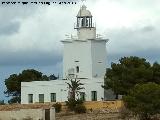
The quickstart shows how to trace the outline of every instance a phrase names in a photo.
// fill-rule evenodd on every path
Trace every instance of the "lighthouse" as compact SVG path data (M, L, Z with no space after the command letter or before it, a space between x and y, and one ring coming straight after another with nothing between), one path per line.
M101 101L105 99L104 92L104 88L103 90L102 85L104 85L104 77L106 70L106 44L108 40L109 39L104 39L100 37L97 37L96 32L96 27L94 23L93 22L93 17L91 13L84 4L83 6L81 6L76 17L76 23L73 29L74 29L78 32L77 33L76 37L71 36L70 38L65 39L60 42L62 42L64 46L63 53L63 79L46 81L42 81L24 82L21 83L21 102L22 104L26 104L40 102L63 102L67 101L69 96L67 83L71 81L65 78L71 77L69 78L73 79L78 79L83 85L84 89L82 89L77 97L84 100L85 101Z
M78 12L77 16L76 17L76 23L74 29L78 30L77 31L77 36L76 38L72 37L73 38L63 40L62 43L64 44L63 61L63 77L66 78L66 76L70 76L75 77L86 79L99 78L103 78L105 74L106 64L106 54L107 56L106 49L106 44L108 40L109 39L104 39L96 37L96 27L94 23L93 22L93 17L91 13L87 8L85 5L83 5Z

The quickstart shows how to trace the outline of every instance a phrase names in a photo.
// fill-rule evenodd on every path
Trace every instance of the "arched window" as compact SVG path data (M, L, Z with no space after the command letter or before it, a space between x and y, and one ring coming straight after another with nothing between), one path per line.
M79 66L76 67L76 72L79 73Z

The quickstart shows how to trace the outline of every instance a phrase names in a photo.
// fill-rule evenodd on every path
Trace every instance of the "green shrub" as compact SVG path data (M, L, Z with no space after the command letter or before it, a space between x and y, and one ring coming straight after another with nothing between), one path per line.
M86 107L82 104L77 104L74 109L75 113L86 113Z
M151 120L154 115L156 115L160 114L160 85L153 83L149 83L145 84L140 84L136 85L133 89L130 90L128 95L124 96L123 95L123 100L125 104L126 108L127 108L131 111L138 116L139 116L140 120Z
M83 104L85 102L83 100L79 99L77 99L76 102L76 104Z
M57 103L52 106L55 108L55 112L58 113L60 112L62 108L62 104L61 103Z
M66 101L66 104L71 111L74 111L76 106L79 105L83 104L83 101L79 99L76 100L72 99L68 99L68 101Z
M68 99L68 101L66 101L66 104L69 110L74 111L75 105L76 107L76 100L72 99Z

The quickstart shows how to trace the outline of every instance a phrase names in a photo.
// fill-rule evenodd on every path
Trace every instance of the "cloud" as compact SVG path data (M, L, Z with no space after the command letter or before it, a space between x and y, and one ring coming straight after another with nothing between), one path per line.
M18 32L20 25L18 22L9 22L11 23L7 22L9 23L3 24L0 26L0 35L10 35Z
M152 64L155 62L156 62L160 63L159 58L160 58L159 55L159 51L158 53L159 49L153 49L155 48L151 49L142 50L134 52L135 51L128 53L112 53L114 54L109 53L107 56L107 67L111 67L110 66L112 62L116 63L120 61L117 61L123 57L136 56L143 58L144 58L149 62Z
M160 34L159 30L160 29L155 26L144 26L137 28L124 28L108 30L107 29L108 37L110 40L107 45L108 49L111 54L118 53L130 53L144 51L144 50L153 49L153 48L158 50L159 49L160 51L159 34Z
M149 26L144 26L146 27L142 28L142 32L150 32L155 30L155 27L154 26L148 25Z
M46 62L48 64L55 64L50 62L52 61L56 63L62 56L63 44L59 41L65 39L65 34L77 33L73 28L74 23L76 20L76 15L79 9L79 4L73 6L69 5L64 5L36 6L25 6L22 10L22 6L20 6L15 9L11 10L7 7L0 8L1 10L0 19L1 23L5 23L0 28L0 55L3 59L0 60L0 64L5 64L3 65L11 64L15 65L20 64L34 64L38 63L41 64ZM160 23L159 21L160 17L156 14L159 9L157 6L158 0L150 2L149 1L145 4L144 0L140 1L136 0L135 1L119 0L121 1L113 0L96 0L94 1L87 1L88 8L92 13L97 25L97 33L101 33L105 38L109 38L110 40L107 44L108 54L118 55L122 55L136 53L150 49L154 48L158 51L160 47L159 38L159 27ZM152 9L148 8L148 5L152 6ZM7 15L3 13L6 10ZM41 57L45 55L45 59Z
M71 15L75 12L73 11L72 10L71 14L65 14L68 12L72 9L73 10L76 10L70 6L56 6L52 7L39 7L35 10L33 14L28 14L23 18L16 16L18 17L13 17L12 21L17 21L18 25L17 30L16 30L11 34L10 34L9 30L5 31L9 33L4 33L0 35L0 43L1 41L0 48L0 55L2 59L0 59L0 65L14 65L12 66L19 65L44 65L54 65L58 63L60 61L62 62L62 46L61 40L65 39L65 34L70 34L69 30L73 32L73 22L76 18ZM15 30L14 29L14 27L10 25L9 27L9 24L4 24L5 29ZM13 11L9 11L10 15ZM8 25L8 28L6 26ZM5 32L4 29L3 32ZM6 34L5 36L3 35Z
M42 66L55 65L61 61L62 61L62 55L56 54L51 52L37 51L28 51L24 52L24 51L22 52L11 52L3 55L0 60L0 66L26 66L24 65ZM0 53L1 54L2 54L4 53Z

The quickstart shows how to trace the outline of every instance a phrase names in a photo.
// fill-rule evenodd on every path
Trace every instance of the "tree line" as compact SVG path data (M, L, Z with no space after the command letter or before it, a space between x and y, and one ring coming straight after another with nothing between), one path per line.
M120 59L118 63L111 63L111 68L107 68L104 80L105 80L105 84L103 87L106 89L111 89L115 94L117 99L118 95L122 95L123 96L123 100L125 104L125 107L129 109L132 113L136 115L142 120L149 120L153 118L156 114L160 113L160 65L156 62L152 64L148 63L145 58L140 58L135 56L132 56L128 57L124 57Z
M20 103L21 99L21 82L25 82L38 81L44 81L55 80L59 78L57 77L53 74L49 76L45 75L42 73L36 70L32 69L26 69L28 70L23 70L22 73L17 74L13 74L11 75L6 79L5 80L5 85L7 89L4 92L6 96L11 97L11 99L7 102L10 103Z

